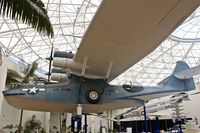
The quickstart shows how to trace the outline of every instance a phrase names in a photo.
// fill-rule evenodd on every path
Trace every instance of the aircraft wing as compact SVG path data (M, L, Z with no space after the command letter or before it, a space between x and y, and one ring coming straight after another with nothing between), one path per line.
M135 64L155 49L167 37L199 6L200 0L103 0L100 6L87 30L75 55L74 59L73 59L76 63L85 64L86 68L87 68L84 72L85 75L93 75L97 76L104 77L110 81L112 80L129 68ZM83 76L83 70L74 70L74 72Z

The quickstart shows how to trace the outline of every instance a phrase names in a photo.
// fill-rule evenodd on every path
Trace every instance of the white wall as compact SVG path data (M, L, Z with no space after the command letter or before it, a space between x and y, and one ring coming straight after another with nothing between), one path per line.
M3 96L2 92L5 88L5 84L7 72L7 60L4 56L1 61L0 59L0 117L1 115L1 110L3 102Z
M199 121L200 123L200 94L195 94L197 95L189 95L189 97L191 100L192 101L187 101L183 103L184 107L184 111L187 117L192 117L194 120L195 115ZM192 94L196 92L200 92L200 83L197 83L196 86L196 90L190 92L190 94Z
M0 129L5 126L9 124L18 125L19 125L20 118L20 114L21 110L19 109L17 109L13 107L8 104L7 103L4 99L3 101L2 112L0 119ZM32 117L32 115L36 115L36 118L40 120L42 124L42 127L46 128L45 127L46 123L44 122L46 121L45 114L46 114L45 112L41 112L31 111L24 110L23 115L23 120L22 125L24 125L26 121ZM4 132L8 131L9 130L4 130Z

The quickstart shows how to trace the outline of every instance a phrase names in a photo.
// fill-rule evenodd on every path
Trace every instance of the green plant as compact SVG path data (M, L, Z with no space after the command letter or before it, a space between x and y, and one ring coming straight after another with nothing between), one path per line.
M29 66L25 72L25 76L23 78L22 83L29 83L32 77L33 79L33 80L37 77L34 73L36 70L38 66L37 60L35 60L30 67Z
M42 127L40 133L46 133L46 132Z
M6 85L10 85L12 83L18 83L22 82L22 76L17 73L17 72L10 69L8 69L7 74L6 81Z
M24 71L24 75L26 76L22 76L15 71L10 69L8 69L7 73L6 84L7 86L11 84L12 83L29 83L30 81L39 80L43 80L44 82L44 79L34 74L38 66L37 60L33 62L32 65L31 65Z
M43 3L41 0L1 0L0 5L0 14L4 16L7 16L14 20L22 20L24 24L25 23L28 23L26 24L30 25L40 33L44 33L46 35L53 37L54 31L53 33L53 29L51 23L47 14L47 12Z
M116 133L116 130L114 129L108 129L108 132L111 133Z
M40 120L36 119L36 117L34 114L31 119L26 121L24 128L24 133L36 133L34 132L42 133L46 133L44 129L41 127L41 123Z
M66 133L73 133L71 130L71 126L70 126L66 129Z
M15 127L13 124L9 124L4 127L2 128L4 129L8 129L10 133L17 133L18 124L17 126L16 124Z

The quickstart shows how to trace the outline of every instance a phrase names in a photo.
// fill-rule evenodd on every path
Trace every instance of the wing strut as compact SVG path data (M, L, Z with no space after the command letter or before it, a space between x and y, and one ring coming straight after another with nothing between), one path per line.
M84 57L84 59L82 65L81 72L81 76L86 77L88 77L90 75L88 74L86 73L86 69L89 67L87 65L89 57L88 59L88 57ZM102 78L103 80L103 77L106 81L109 77L112 69L113 63L113 61L109 61L107 71L105 77L103 76L101 77L96 75L95 77L95 75L91 75L90 76L94 78L94 77L97 78Z
M83 66L82 64L82 69L81 76L84 76L85 75L85 71L87 66L88 57L84 57Z
M110 75L113 64L113 61L110 61L109 64L108 69L106 75L106 79L108 79Z

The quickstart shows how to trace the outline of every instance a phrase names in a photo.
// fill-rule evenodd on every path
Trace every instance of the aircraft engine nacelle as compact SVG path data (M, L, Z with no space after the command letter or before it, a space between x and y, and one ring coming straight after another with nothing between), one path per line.
M80 70L82 69L82 64L77 63L72 60L74 59L63 58L55 57L53 60L53 66L56 67L62 68L65 69Z
M56 68L52 68L51 71L53 73L57 73L66 74L67 73L67 69Z
M61 82L65 82L69 81L68 76L67 74L56 73L52 73L51 76L51 80Z
M70 52L59 51L55 51L54 53L54 57L67 58L68 58L72 59L74 56L74 54Z

